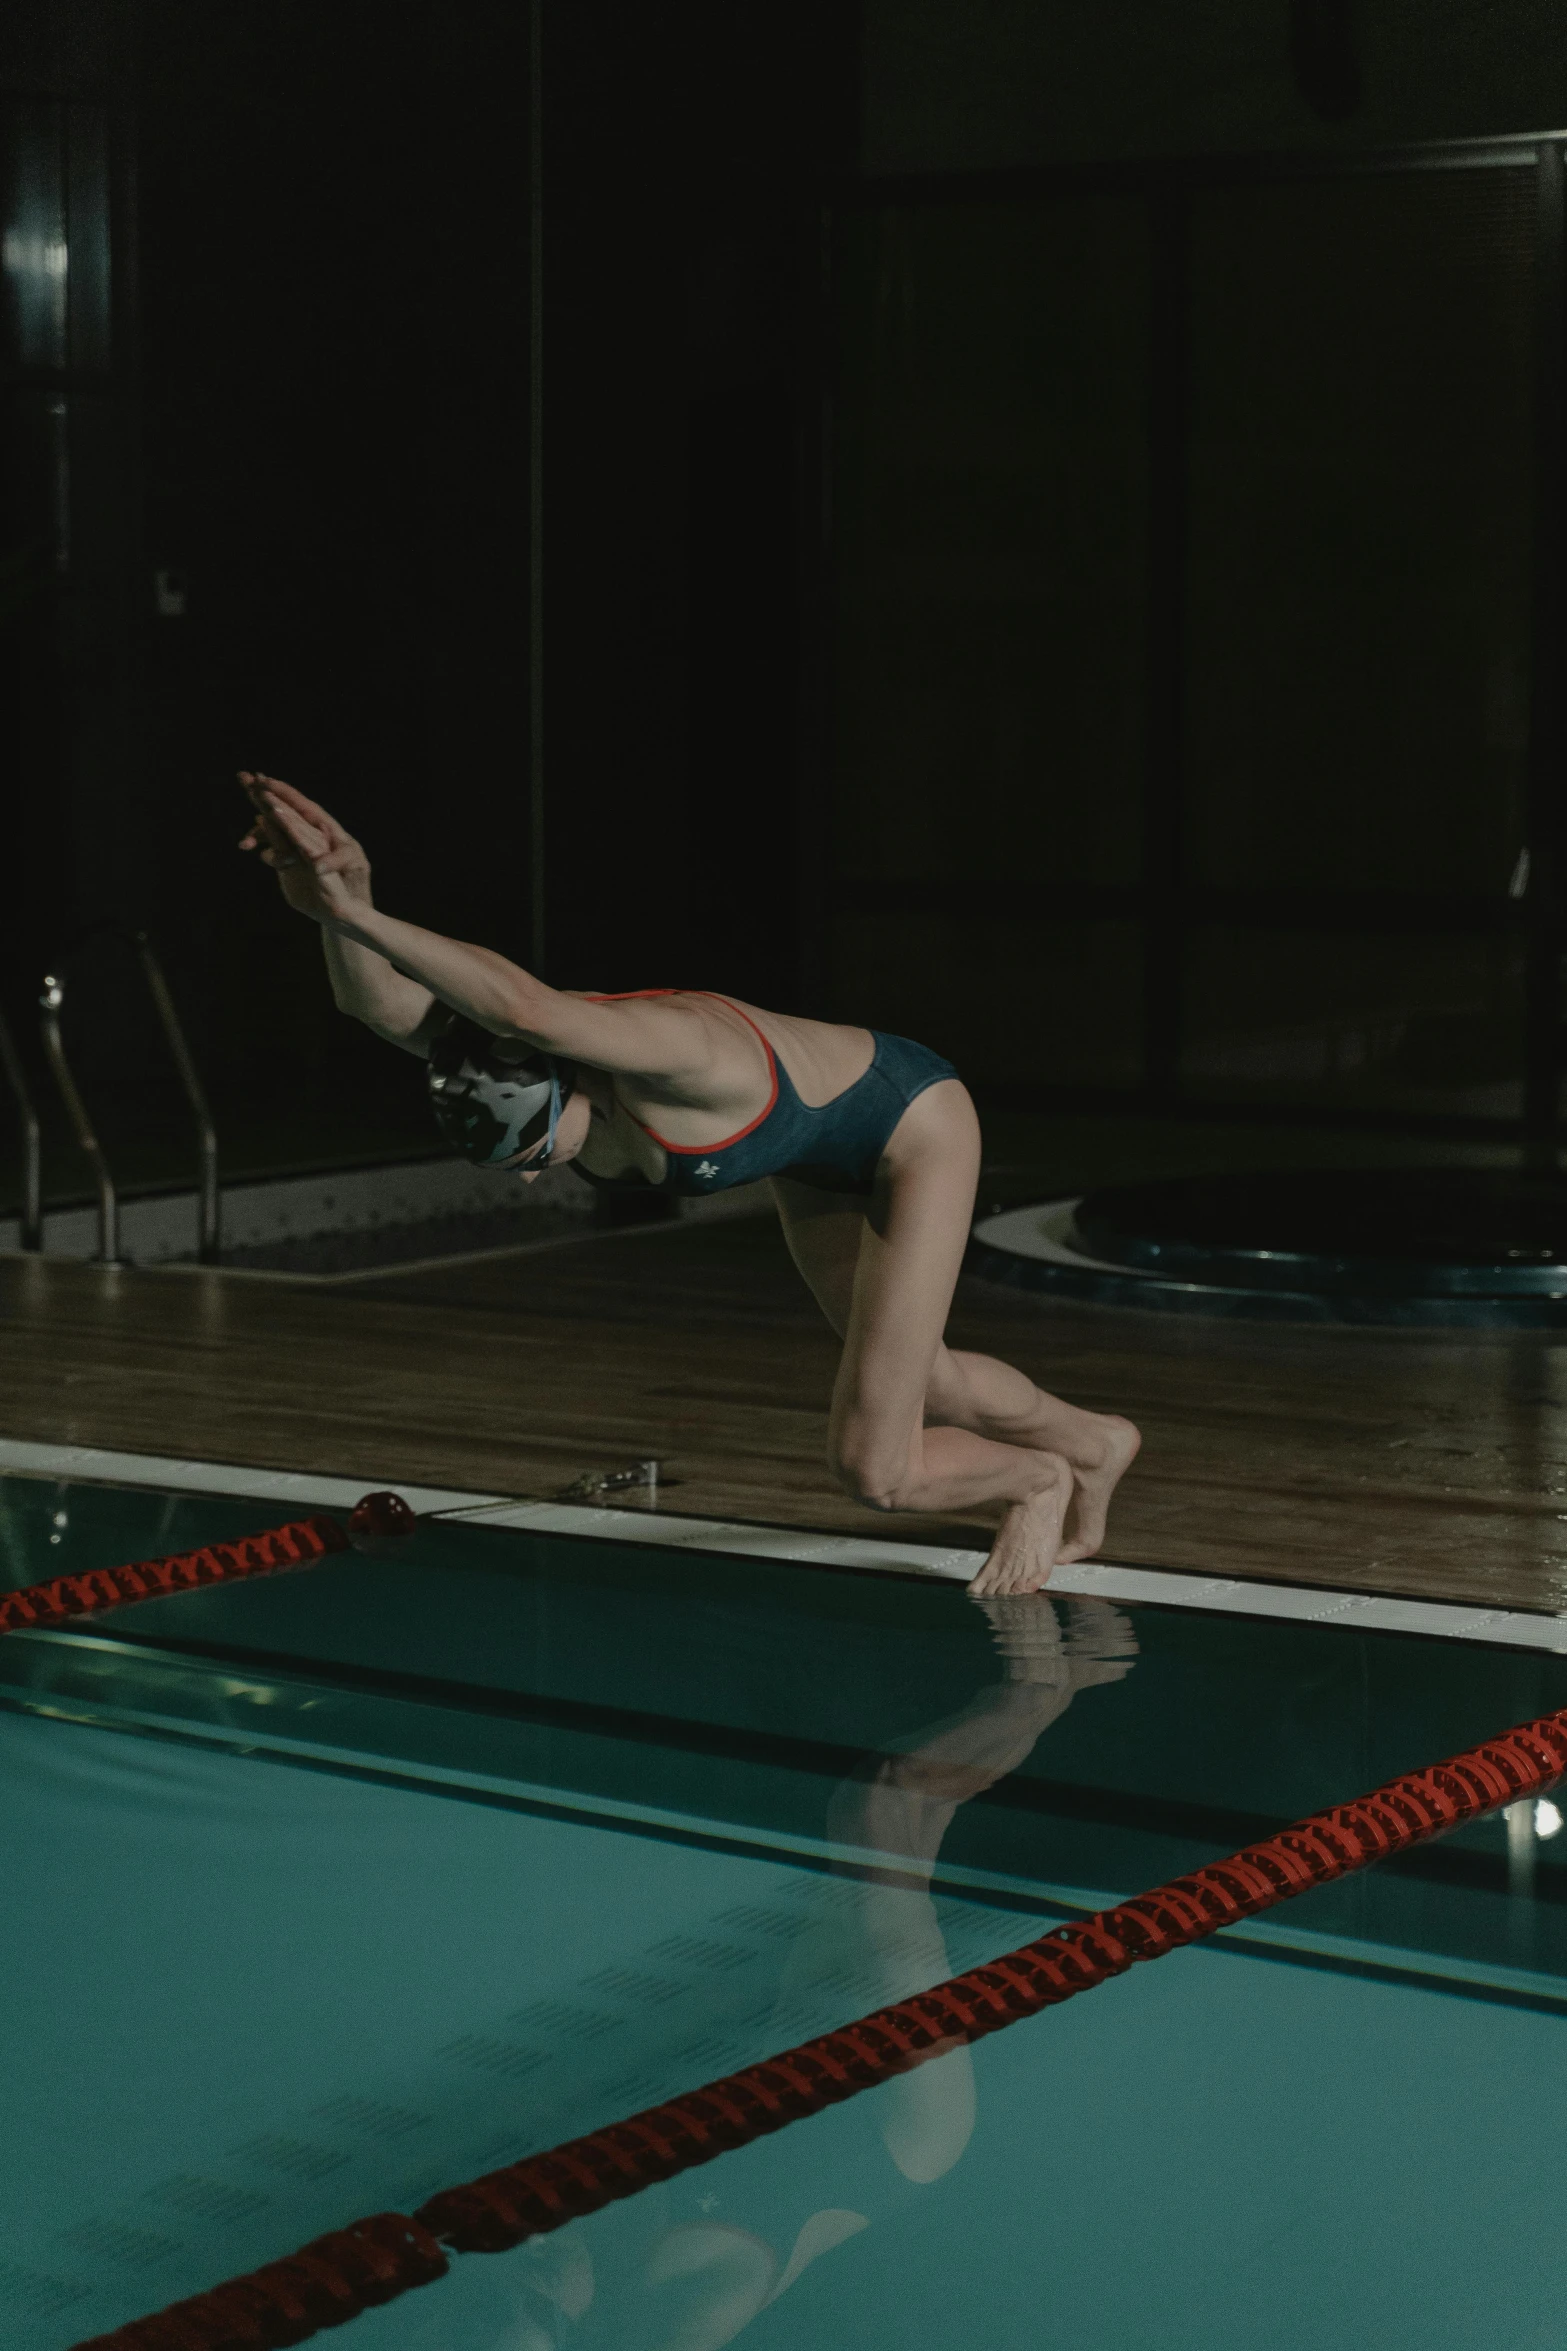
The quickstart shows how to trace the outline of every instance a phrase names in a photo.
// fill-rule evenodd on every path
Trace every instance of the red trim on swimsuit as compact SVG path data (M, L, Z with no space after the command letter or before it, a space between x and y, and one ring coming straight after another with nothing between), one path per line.
M770 1096L764 1108L753 1120L729 1137L700 1146L683 1146L671 1142L627 1110L626 1115L667 1152L696 1157L729 1148L753 1132L770 1116L777 1103L779 1091L778 1064L774 1048L755 1022L736 1004L714 991L697 991L674 988L654 988L634 991L588 994L584 1000L595 1002L623 1001L684 994L705 996L724 1003L751 1027L763 1045L767 1058L771 1083Z

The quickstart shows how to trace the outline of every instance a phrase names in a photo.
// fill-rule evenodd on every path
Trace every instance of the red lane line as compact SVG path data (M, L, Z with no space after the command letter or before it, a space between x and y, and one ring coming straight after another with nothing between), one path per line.
M458 2251L503 2251L855 2095L962 2043L968 2043L1247 1917L1552 1785L1567 1771L1566 1708L1421 1772L1411 1774L1084 1921L1071 1923L981 1968L618 2124L438 2195L411 2217L385 2213L319 2240L285 2260L74 2347L74 2351L267 2351L300 2341L447 2272L442 2244Z
M204 1546L190 1553L59 1577L0 1597L0 1631L51 1626L129 1603L206 1586L292 1570L350 1548L350 1537L330 1518L315 1516L236 1541Z

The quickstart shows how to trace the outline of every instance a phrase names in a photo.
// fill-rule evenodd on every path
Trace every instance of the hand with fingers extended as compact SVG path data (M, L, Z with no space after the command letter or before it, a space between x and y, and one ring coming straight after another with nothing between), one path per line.
M365 851L326 810L291 785L258 772L240 771L238 781L252 803L253 823L239 845L242 850L259 852L263 862L276 871L284 899L296 910L329 927L372 904L370 866Z

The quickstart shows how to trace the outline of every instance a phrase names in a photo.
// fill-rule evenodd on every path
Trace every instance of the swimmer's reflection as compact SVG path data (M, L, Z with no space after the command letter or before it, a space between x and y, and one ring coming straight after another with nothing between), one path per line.
M941 1981L952 1971L942 1926L928 1888L944 1839L958 1809L1019 1768L1081 1690L1126 1676L1137 1650L1129 1622L1106 1603L1084 1598L1052 1604L1042 1594L980 1599L1003 1662L1003 1680L982 1688L958 1713L917 1733L906 1753L880 1758L866 1776L843 1783L828 1806L828 1834L836 1841L901 1857L897 1871L857 1870L817 1946L836 1932L858 1943L860 1979L872 1978L868 2005L884 2005ZM971 2051L961 2044L892 2080L879 2101L882 2142L896 2167L908 2180L927 2185L949 2170L968 2144L976 2117ZM794 1962L812 1964L805 1938Z
M733 2190L721 2202L700 2171L596 2221L535 2242L526 2252L529 2315L506 2351L555 2351L556 2344L630 2351L722 2351L815 2262L869 2227L891 2179L877 2180L877 2143L901 2180L925 2187L949 2173L967 2148L978 2116L970 2049L955 2045L837 2114L860 2118L846 2161L842 2125L833 2142L853 2204L816 2204L825 2186L819 2160L788 2159L752 2167L752 2208L739 2215ZM903 1752L881 1755L835 1790L826 1813L832 1843L879 1856L881 1865L846 1860L821 1881L784 1967L771 2047L799 2038L801 2012L820 2015L828 1992L844 2018L907 1996L954 1973L931 1885L944 1838L958 1809L1019 1768L1080 1691L1125 1677L1137 1653L1130 1623L1106 1602L1033 1594L975 1600L989 1619L1003 1671L956 1713L913 1734Z

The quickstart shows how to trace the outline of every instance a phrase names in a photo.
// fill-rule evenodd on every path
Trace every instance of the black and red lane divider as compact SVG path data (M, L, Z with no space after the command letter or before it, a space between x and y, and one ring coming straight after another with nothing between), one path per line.
M446 2251L504 2251L829 2107L960 2044L969 2043L1099 1985L1119 1974L1554 1784L1567 1770L1566 1708L1328 1811L1086 1920L1068 1924L989 1964L622 2122L435 2196L414 2215L380 2214L315 2241L286 2259L75 2347L75 2351L268 2351L296 2344L446 2273Z
M207 1545L185 1554L61 1576L5 1595L0 1601L0 1631L54 1626L128 1603L298 1568L350 1547L348 1536L334 1520L313 1516L234 1542Z
M317 1515L229 1543L214 1543L183 1554L63 1576L0 1596L0 1631L50 1627L133 1602L306 1567L324 1557L353 1549L379 1554L414 1533L415 1515L399 1495L380 1492L364 1496L351 1513L347 1530L328 1517Z

